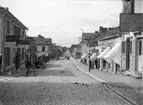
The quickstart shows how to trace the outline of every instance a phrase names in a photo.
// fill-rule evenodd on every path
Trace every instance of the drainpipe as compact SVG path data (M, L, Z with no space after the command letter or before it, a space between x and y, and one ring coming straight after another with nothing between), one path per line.
M3 26L3 39L1 43L2 43L1 48L2 46L1 51L2 55L1 53L2 56L2 62L1 69L1 73L4 74L5 70L5 56L4 52L5 48L5 43L6 39L5 32L5 19L6 15L4 15L3 20L4 20L3 23L4 21Z

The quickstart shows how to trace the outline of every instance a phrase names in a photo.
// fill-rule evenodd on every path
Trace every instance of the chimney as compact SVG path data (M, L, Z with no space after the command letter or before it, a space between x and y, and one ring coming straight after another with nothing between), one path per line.
M99 28L100 32L106 32L107 30L108 29L103 27L103 26L99 26L101 27Z
M122 13L132 13L133 15L134 11L134 2L136 1L132 0L122 0L123 4L123 8Z
M43 36L39 34L38 37L41 38L45 38Z

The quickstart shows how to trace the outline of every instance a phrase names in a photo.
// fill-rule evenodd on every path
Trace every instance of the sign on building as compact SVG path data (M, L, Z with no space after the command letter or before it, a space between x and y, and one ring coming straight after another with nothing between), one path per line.
M143 13L139 13L131 14L121 13L120 16L120 31L123 32L130 32L139 31L143 31Z

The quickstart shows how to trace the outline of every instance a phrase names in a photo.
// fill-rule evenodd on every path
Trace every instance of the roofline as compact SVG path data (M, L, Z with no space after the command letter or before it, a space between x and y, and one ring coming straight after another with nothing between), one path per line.
M35 44L34 42L34 45L47 45L47 46L51 44Z
M104 37L98 40L101 41L114 38L119 37L119 34L114 35L105 37Z
M12 19L16 21L14 22L16 22L20 25L26 30L28 30L28 28L18 19L8 10L4 9L0 9L0 12L2 12L6 15L7 15L12 18L14 18Z

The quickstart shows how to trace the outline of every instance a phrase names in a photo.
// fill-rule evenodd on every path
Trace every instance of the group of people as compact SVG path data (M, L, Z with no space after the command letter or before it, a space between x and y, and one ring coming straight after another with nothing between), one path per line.
M99 69L100 66L99 63L100 62L98 58L97 58L94 60L89 59L89 72L94 69Z
M27 70L26 72L26 76L28 76L28 74L30 71L30 69L39 69L41 65L43 65L43 62L42 64L43 61L42 62L40 58L42 57L38 57L37 59L37 55L34 53L27 53L26 61L25 62L25 66Z

